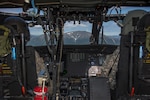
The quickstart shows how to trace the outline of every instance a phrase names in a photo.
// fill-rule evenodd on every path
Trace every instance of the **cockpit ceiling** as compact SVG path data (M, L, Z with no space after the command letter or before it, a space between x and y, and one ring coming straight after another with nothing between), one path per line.
M98 6L106 6L110 7L115 5L124 6L150 6L150 0L34 0L36 5L39 6L46 6L50 5L57 6L62 6L75 7L79 7L92 8ZM0 7L19 7L23 6L25 0L0 0Z

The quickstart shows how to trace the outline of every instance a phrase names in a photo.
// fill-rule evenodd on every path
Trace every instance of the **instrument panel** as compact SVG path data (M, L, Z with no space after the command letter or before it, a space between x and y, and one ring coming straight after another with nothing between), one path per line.
M64 68L61 68L61 72L63 70L67 73L63 76L68 77L83 77L87 76L87 72L90 67L91 66L96 65L98 66L102 64L102 61L105 56L105 55L112 54L117 47L118 46L112 45L64 45L63 47L62 62L64 62L60 65ZM50 55L49 54L46 46L41 46L43 47L35 47L35 49L40 55L40 56L44 58L45 62L48 62L48 60L47 60Z

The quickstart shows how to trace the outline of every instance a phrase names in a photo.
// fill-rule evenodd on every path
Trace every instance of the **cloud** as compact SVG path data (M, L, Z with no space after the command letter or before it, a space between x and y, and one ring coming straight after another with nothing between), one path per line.
M43 30L41 26L39 25L37 25L33 27L29 27L30 33L32 35L39 35L43 34Z
M69 21L67 21L64 26L64 30L66 34L66 32L81 31L84 31L91 32L92 28L92 24L86 21L81 21L80 25L78 21L77 20L75 25L73 21L67 22Z
M0 12L15 13L21 13L22 11L22 9L20 8L10 8L12 9L8 8L0 8Z
M35 25L34 28L42 28L42 26L40 25Z
M80 25L78 21L75 22L75 25L73 21L69 21L71 22L66 22L65 24L65 28L69 28L74 27L72 28L77 27L87 27L87 25L81 22Z

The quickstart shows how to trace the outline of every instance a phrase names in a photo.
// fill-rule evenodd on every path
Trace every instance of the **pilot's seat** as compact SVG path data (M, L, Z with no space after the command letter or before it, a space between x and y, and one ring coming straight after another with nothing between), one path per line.
M1 65L5 65L2 63L5 63L6 66L10 68L9 72L11 72L11 73L6 75L6 74L0 75L1 76L0 79L2 79L2 81L1 81L3 85L0 86L2 89L2 94L0 94L0 97L5 95L14 96L18 96L22 95L22 93L21 89L24 84L24 75L21 73L25 73L26 81L26 87L24 87L28 90L33 90L34 87L37 86L38 82L37 81L37 74L42 68L40 67L45 65L43 61L42 64L39 65L39 61L41 63L41 61L42 61L39 55L35 50L34 48L30 46L26 46L26 43L29 41L30 37L30 33L28 27L26 23L22 18L16 17L9 17L4 20L4 26L10 30L9 36L8 37L10 44L10 52L6 55L2 57L0 57ZM23 66L24 66L25 66L26 71L23 70ZM23 61L23 52L24 50L24 62ZM24 39L24 48L22 42ZM24 49L22 52L22 46ZM24 36L24 37L21 35L22 33ZM3 68L7 68L5 66ZM36 63L37 61L38 63L38 64ZM4 73L4 70L2 69L3 71ZM8 72L8 70L6 71Z
M130 11L123 20L123 26L121 34L120 49L120 57L118 66L116 92L116 97L119 98L126 98L131 95L132 98L132 96L141 95L150 95L150 88L149 77L150 73L149 52L150 54L149 47L149 42L150 38L149 40L150 33L149 35L150 18L150 14L148 12L141 10L132 10L134 11Z
M134 67L137 67L135 76L135 92L136 94L145 95L150 95L150 15L149 13L145 15L139 20L137 27L137 32L135 36L135 42L138 46L135 47L135 53L139 55L136 55L136 60L135 58L134 62L138 61L136 62Z

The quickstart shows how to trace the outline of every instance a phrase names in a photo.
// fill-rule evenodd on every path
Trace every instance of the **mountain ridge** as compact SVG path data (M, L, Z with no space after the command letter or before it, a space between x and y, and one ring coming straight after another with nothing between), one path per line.
M83 45L87 44L87 45L91 43L89 41L91 34L90 32L82 31L74 31L72 32L67 32L63 34L64 38L64 44L69 45ZM45 39L44 38L44 34L38 36L32 35L31 34L30 40L27 44L27 45L36 46L41 46L46 45ZM104 35L103 38L104 38L103 43L103 44L118 45L120 44L120 36L115 36L117 35L111 36ZM99 44L101 44L102 40L100 35L99 40Z

